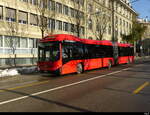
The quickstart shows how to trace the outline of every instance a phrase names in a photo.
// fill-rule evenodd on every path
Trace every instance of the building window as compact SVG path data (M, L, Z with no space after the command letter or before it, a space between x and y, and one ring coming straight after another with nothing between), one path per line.
M47 27L48 23L47 21L47 17L39 16L38 21L38 25L41 27Z
M0 47L3 47L3 36L0 36Z
M65 22L63 24L63 29L64 31L68 31L68 24L69 23Z
M69 12L68 8L69 10L68 6L64 5L63 8L64 14L67 15L69 14Z
M0 20L4 19L3 18L3 8L4 7L0 6Z
M38 40L37 38L29 38L29 42L28 45L29 43L28 47L34 49L32 48L37 48L37 44Z
M29 2L33 5L38 5L38 0L30 0Z
M30 24L36 26L38 25L38 16L35 14L30 14Z
M78 16L78 11L76 10L74 10L74 17L77 18Z
M89 19L88 24L88 29L92 30L92 25L93 27L92 21L93 20Z
M55 11L55 2L51 0L49 0L48 3L48 9L54 11Z
M21 38L20 41L20 47L23 48L28 48L28 44L27 40L29 39L26 38Z
M15 9L7 8L6 9L6 20L8 21L15 22L16 20L16 10Z
M22 2L28 2L28 0L19 0Z
M82 12L80 12L80 16L83 20L84 18L84 13Z
M71 32L71 23L68 23L68 32Z
M20 11L19 11L18 15L18 19L19 23L23 24L27 24L28 22L28 14L26 12Z
M62 13L62 4L57 2L56 5L56 12L58 13Z
M11 36L5 36L4 43L4 47L10 47L11 42L10 39L11 41L10 37Z
M55 20L53 19L48 19L48 28L52 30L55 30Z
M19 47L20 47L20 41L19 37L13 36L5 36L4 41L4 47L14 48Z
M33 48L34 46L34 39L33 38L29 38L29 48Z
M73 8L70 8L70 13L71 17L75 17L75 13L73 12L75 12Z
M56 23L56 29L58 30L62 30L62 21L57 20Z

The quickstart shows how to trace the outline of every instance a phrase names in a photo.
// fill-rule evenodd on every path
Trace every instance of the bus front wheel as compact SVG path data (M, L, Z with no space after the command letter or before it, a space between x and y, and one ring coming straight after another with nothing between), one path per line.
M79 74L83 73L83 67L81 63L78 63L76 68L77 70L77 74Z

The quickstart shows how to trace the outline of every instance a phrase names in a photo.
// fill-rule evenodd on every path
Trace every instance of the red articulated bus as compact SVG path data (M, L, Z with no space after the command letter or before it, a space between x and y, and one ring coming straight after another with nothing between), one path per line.
M106 40L101 40L103 41L96 40L82 39L72 35L62 34L54 34L56 35L51 35L44 37L46 38L41 39L38 45L38 62L37 64L40 71L43 72L45 71L62 75L76 72L77 73L81 73L87 70L90 70L98 68L106 67L110 68L113 65L117 64L130 63L134 61L133 48L133 46L129 44L114 43L110 41Z

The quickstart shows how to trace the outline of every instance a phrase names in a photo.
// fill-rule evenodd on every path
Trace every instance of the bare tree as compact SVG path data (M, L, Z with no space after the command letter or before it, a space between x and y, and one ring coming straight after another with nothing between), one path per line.
M37 13L39 14L37 22L38 22L38 25L40 29L42 37L41 35L42 39L45 35L45 32L51 33L52 34L54 30L51 25L53 24L48 20L54 18L55 14L55 5L53 1L45 0L39 0L36 6Z
M81 33L81 27L84 19L84 15L80 10L82 7L83 3L80 1L84 1L82 0L76 0L76 4L74 1L74 6L79 10L76 10L75 16L76 20L75 18L76 28L75 29L78 37L80 37Z
M16 10L14 9L7 8L6 11L6 18L7 22L4 22L4 26L8 36L9 37L5 38L5 43L7 48L8 46L9 50L9 54L10 58L8 59L11 61L7 62L11 65L12 61L11 59L13 59L13 65L16 66L16 50L19 43L19 39L15 38L18 34L19 30L19 24L15 21L17 21L16 18Z
M95 31L93 30L94 35L95 35L98 40L103 40L103 37L106 32L107 28L109 25L111 21L111 19L109 15L108 16L108 12L104 11L100 12L99 10L97 13L96 11L95 18L96 30Z
M19 38L17 38L18 31L19 27L18 29L18 24L15 22L6 22L7 24L6 25L7 29L7 33L9 36L5 38L5 41L6 47L10 48L9 49L9 53L8 51L9 55L9 59L8 64L12 66L12 65L16 66L16 57L17 59L16 54L16 50L19 44ZM13 65L12 63L13 60Z
M3 28L4 27L7 34L7 37L4 39L5 43L5 47L8 47L8 53L9 55L8 64L12 66L12 65L16 66L16 65L17 51L16 53L18 46L19 48L20 42L19 36L20 37L21 35L22 37L25 32L27 28L24 24L23 26L17 22L20 20L17 20L16 11L15 9L7 8L6 11L6 19L7 21L2 23L4 24ZM19 18L19 15L18 16Z
M72 8L71 9L66 8L68 7L64 8L64 13L68 15L71 15L67 17L67 19L70 23L71 21L71 32L75 33L78 37L80 37L83 31L84 31L82 25L83 27L84 21L85 23L84 17L84 13L82 11L84 7L84 0L73 0L71 4L72 4ZM70 14L68 14L68 11L70 10ZM62 0L62 1L66 2L63 0Z

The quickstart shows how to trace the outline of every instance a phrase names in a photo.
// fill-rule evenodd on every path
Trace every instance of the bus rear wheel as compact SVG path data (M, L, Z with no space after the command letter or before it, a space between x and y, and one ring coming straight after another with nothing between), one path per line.
M81 63L78 63L76 67L77 71L77 74L79 74L83 73L83 67Z

